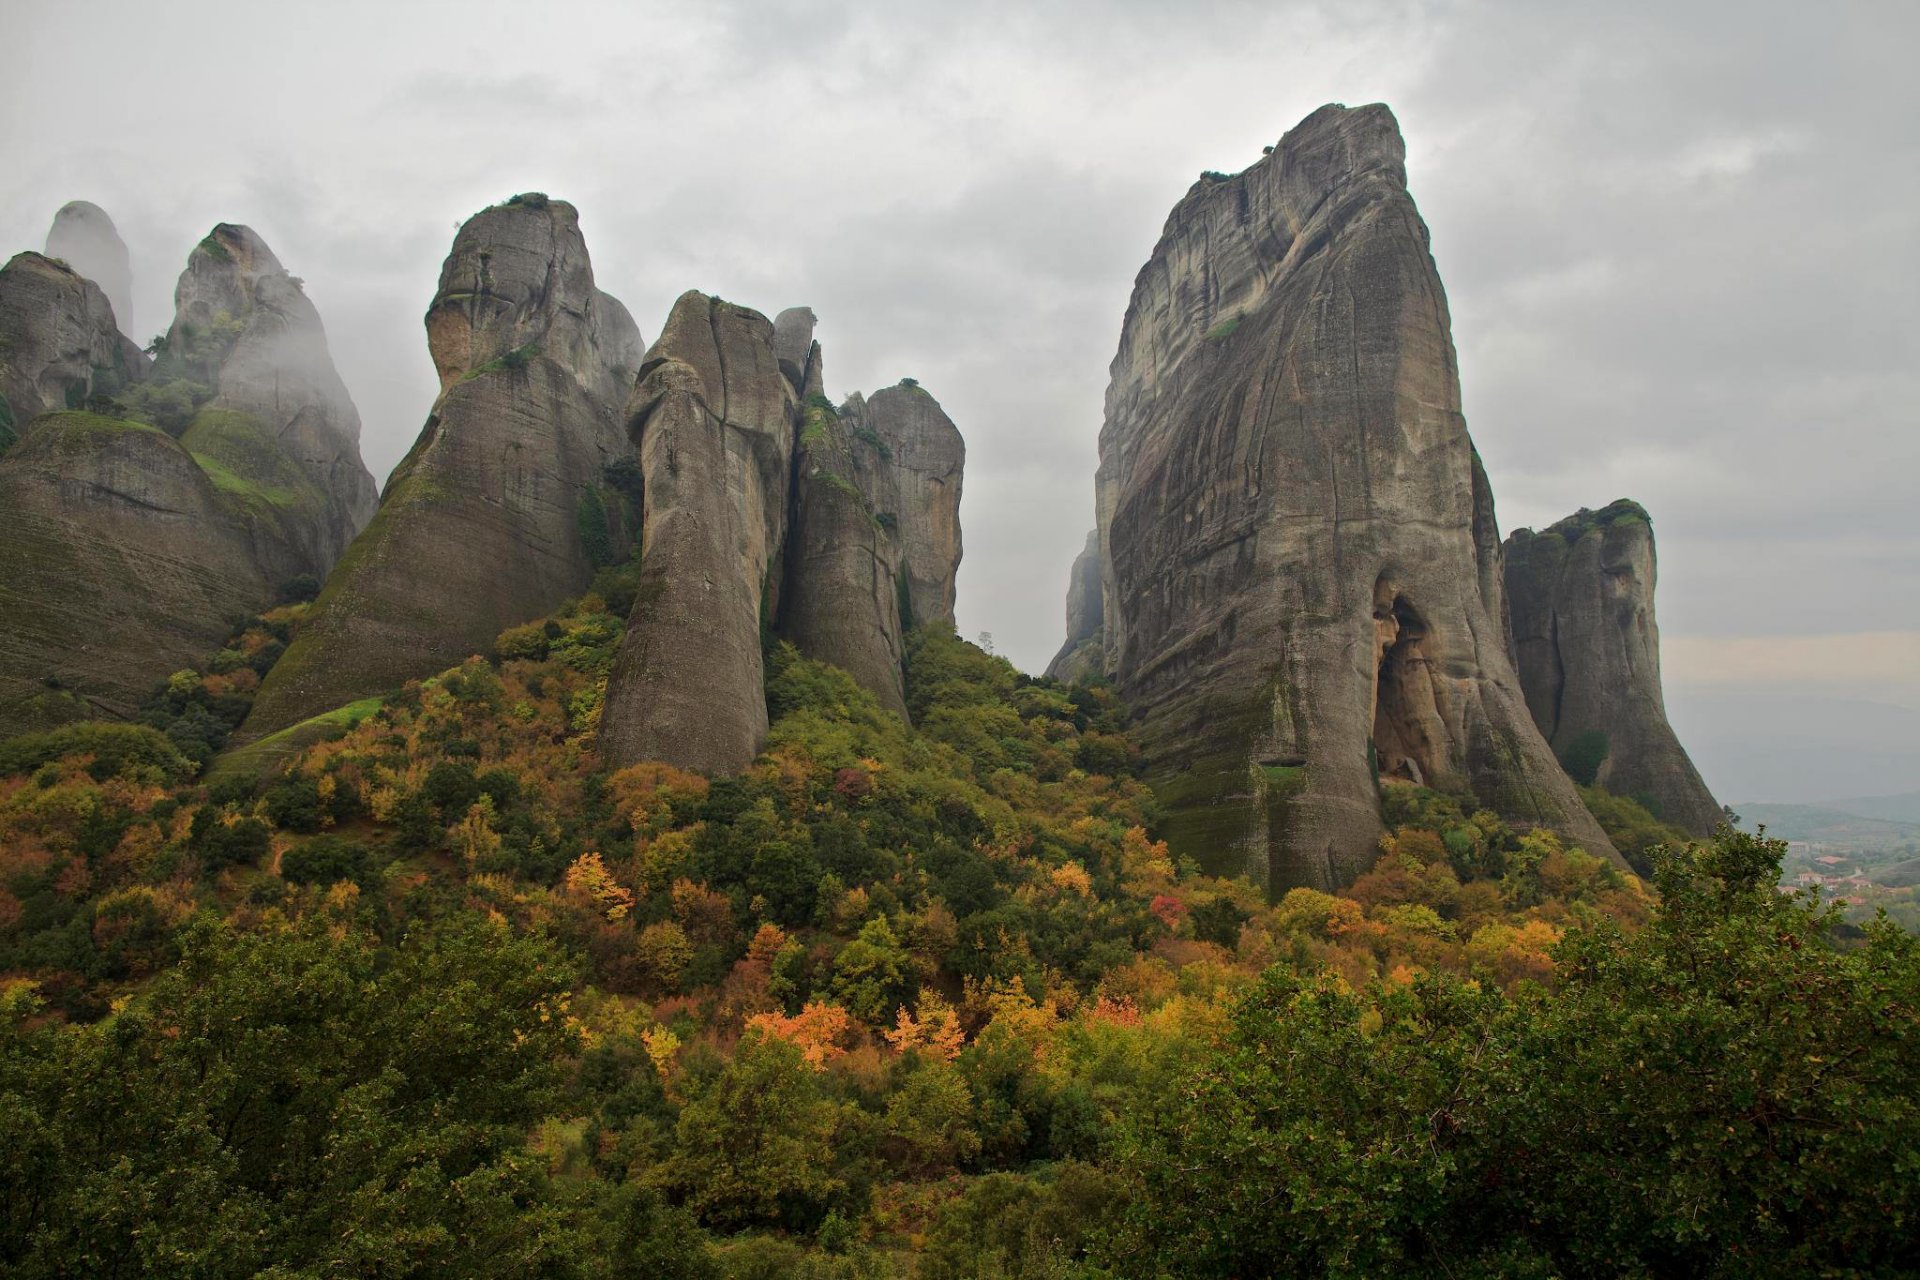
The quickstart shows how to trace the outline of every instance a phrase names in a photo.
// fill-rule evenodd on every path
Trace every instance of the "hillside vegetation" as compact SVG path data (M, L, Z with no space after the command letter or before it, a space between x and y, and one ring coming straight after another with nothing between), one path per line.
M290 605L244 626L204 671L176 674L134 725L81 724L0 747L0 1267L10 1275L835 1277L1875 1275L1910 1266L1920 1175L1920 963L1913 940L1880 924L1838 942L1830 911L1775 889L1781 846L1731 831L1704 845L1648 845L1651 885L1455 797L1388 783L1379 861L1339 896L1300 888L1269 904L1249 882L1207 877L1169 857L1122 707L1107 687L1032 680L940 627L912 633L905 677L911 729L837 669L770 647L767 749L739 778L709 778L652 762L606 772L593 743L628 589L614 571L595 593L499 638L493 653L330 716L270 749L216 756L305 607Z

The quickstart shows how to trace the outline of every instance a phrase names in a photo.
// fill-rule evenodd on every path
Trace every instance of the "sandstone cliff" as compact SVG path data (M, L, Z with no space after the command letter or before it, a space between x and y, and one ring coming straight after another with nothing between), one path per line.
M178 313L156 367L118 330L104 293L72 268L36 254L21 254L0 273L0 390L20 441L0 459L0 605L0 733L88 715L128 715L168 672L203 661L236 618L266 606L284 583L324 575L368 513L373 485L357 457L358 416L332 367L317 314L263 243L245 228L222 225L193 251L177 292ZM68 240L105 219L77 218L67 206L51 240Z
M148 361L136 345L119 332L110 303L100 287L70 266L34 252L18 254L0 269L0 452L5 452L33 419L44 413L80 408L94 396L111 397L147 377Z
M1102 575L1099 532L1097 528L1089 533L1084 549L1074 561L1070 572L1066 608L1066 640L1044 672L1049 678L1070 682L1103 673L1105 668Z
M608 483L608 465L632 456L620 412L639 360L640 335L626 309L597 288L573 206L532 194L480 212L460 228L426 317L429 346L443 386L417 442L389 480L377 513L332 573L312 618L264 683L243 735L259 736L353 700L444 669L489 647L498 633L584 591L598 566L626 558L632 535L621 498Z
M959 514L965 458L964 439L935 398L911 379L876 392L864 403L863 426L886 453L886 491L875 496L881 512L898 513L902 571L905 579L903 625L909 628L929 623L954 621L958 567L963 554Z
M1574 777L1644 801L1656 815L1697 835L1710 835L1723 814L1666 720L1660 672L1658 631L1654 608L1656 557L1651 523L1640 506L1622 499L1595 513L1585 509L1539 533L1517 529L1505 544L1505 578L1519 677L1535 723Z
M768 727L763 688L762 627L777 618L778 561L785 539L800 390L780 367L773 324L763 314L690 291L678 299L658 340L648 352L626 414L644 477L644 545L639 592L608 688L601 729L601 751L616 765L651 759L718 772L737 771L755 755Z
M823 393L822 358L810 309L790 308L775 319L694 292L681 297L647 360L628 412L645 479L645 531L640 590L607 694L601 733L602 750L615 765L649 758L719 772L737 771L756 755L767 731L762 653L768 631L790 641L804 654L844 669L904 719L904 630L914 622L951 622L961 548L958 511L965 444L934 398L910 381L834 408Z
M300 571L322 578L372 517L378 491L359 454L360 417L333 364L320 317L295 280L256 233L244 226L220 224L193 249L175 292L176 314L166 339L159 375L178 374L206 391L195 395L198 412L181 437L192 452L214 456L230 474L270 497L287 494L286 502L270 502L303 563Z
M81 275L98 285L109 301L122 331L132 329L132 272L129 252L107 212L88 201L71 201L58 210L46 238L46 256L64 261Z
M79 718L128 717L167 673L203 662L229 633L232 621L266 606L275 585L244 514L179 442L150 425L77 411L41 416L0 462L0 510L7 514L0 540L0 737Z
M1239 176L1205 175L1176 207L1134 288L1109 386L1097 487L1106 653L1114 675L1141 716L1141 735L1169 811L1169 841L1217 871L1246 870L1279 888L1342 885L1373 862L1380 828L1376 775L1465 790L1514 819L1550 825L1591 851L1618 859L1529 717L1508 654L1492 498L1462 419L1447 308L1422 222L1405 187L1403 141L1386 107L1318 110Z

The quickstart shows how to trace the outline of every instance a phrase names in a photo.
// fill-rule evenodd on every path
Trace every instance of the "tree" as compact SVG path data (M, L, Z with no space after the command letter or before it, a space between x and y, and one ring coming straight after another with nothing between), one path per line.
M779 1039L751 1032L742 1039L732 1060L679 1114L676 1149L665 1169L665 1179L708 1224L730 1228L759 1223L818 1221L828 1201L845 1186L827 1157L840 1122L840 1108L825 1095L819 1075L803 1061L800 1048Z

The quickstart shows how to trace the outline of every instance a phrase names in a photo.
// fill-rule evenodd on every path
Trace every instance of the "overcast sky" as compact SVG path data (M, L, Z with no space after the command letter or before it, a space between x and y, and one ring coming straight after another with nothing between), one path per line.
M1660 608L1674 717L1722 799L1791 799L1920 788L1920 531L1913 512L1920 445L1920 96L1912 70L1920 7L1909 3L1442 3L681 3L328 3L306 5L7 0L0 16L0 248L38 248L60 203L91 198L114 216L134 254L136 338L164 329L185 253L218 220L248 223L307 284L364 421L363 455L381 478L414 440L436 388L420 321L457 223L512 192L541 189L577 204L600 286L625 300L650 339L679 291L696 287L766 311L812 305L834 395L919 377L968 438L959 623L1032 671L1059 645L1066 572L1089 527L1102 393L1132 281L1174 203L1203 169L1236 171L1322 102L1389 102L1407 134L1410 176L1452 304L1468 416L1509 530L1631 495L1653 513L1661 558ZM1803 776L1792 699L1913 719L1906 736L1862 737L1831 779ZM1775 765L1758 763L1739 717L1779 728Z

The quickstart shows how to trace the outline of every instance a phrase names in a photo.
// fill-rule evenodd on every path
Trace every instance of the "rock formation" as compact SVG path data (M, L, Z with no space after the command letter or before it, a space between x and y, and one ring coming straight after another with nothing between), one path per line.
M766 731L761 636L769 626L807 655L845 669L892 711L904 717L903 632L914 620L951 622L960 545L958 510L965 445L932 396L911 382L847 401L837 412L822 393L822 359L811 310L791 308L775 320L693 292L683 296L649 355L628 414L646 480L641 588L607 694L601 749L615 765L649 758L717 772L737 771L756 755Z
M330 577L313 616L264 683L242 736L253 737L443 669L489 647L500 631L541 615L587 587L598 567L625 559L633 536L624 501L607 474L610 464L633 457L620 416L641 352L640 335L625 307L597 288L573 206L530 194L477 213L459 231L425 321L441 391L414 446L390 478L376 514Z
M266 563L244 512L177 440L150 425L79 411L42 415L0 462L0 508L7 516L0 538L0 737L75 719L129 716L167 673L204 662L230 631L232 620L265 607L279 578Z
M898 515L892 508L891 449L865 421L866 402L856 394L836 411L821 397L806 404L795 470L794 518L786 562L787 580L780 623L781 633L807 655L845 669L888 708L905 719L902 607L904 579Z
M81 275L97 284L108 299L122 331L132 329L132 275L129 251L109 216L99 206L78 199L63 206L57 213L46 238L46 256L64 261Z
M360 418L333 364L319 313L261 238L248 227L221 223L193 249L175 292L176 316L169 330L158 374L175 373L210 393L181 437L191 452L216 456L229 472L268 495L299 493L283 502L268 502L305 563L301 571L322 578L371 518L378 491L359 454Z
M864 405L864 425L885 446L891 489L877 498L881 512L898 512L902 570L905 580L903 625L909 628L933 622L953 623L962 543L959 515L965 457L964 439L936 399L911 379L876 392Z
M1518 672L1532 719L1573 777L1643 801L1656 815L1698 836L1710 835L1723 814L1668 723L1664 707L1654 603L1656 560L1652 526L1642 507L1622 499L1597 512L1584 509L1542 531L1516 530L1505 543L1505 580Z
M759 313L693 291L681 295L646 359L627 411L644 478L644 546L636 604L608 688L601 733L602 751L616 765L649 758L722 773L739 769L757 752L768 725L763 691L762 628L777 616L778 557L784 542L800 389L779 367L773 323Z
M102 289L68 265L28 252L0 271L0 392L16 443L0 459L0 637L0 734L90 715L128 715L167 673L204 661L238 617L264 608L291 579L323 576L371 509L372 483L358 457L358 417L330 362L318 316L257 235L223 224L193 251L177 292L178 314L156 365L119 331ZM82 243L112 225L69 205L56 221L53 242Z
M1066 607L1066 641L1045 670L1049 678L1070 682L1100 673L1105 667L1101 553L1098 528L1089 532L1085 547L1073 563L1070 573Z
M1105 650L1112 673L1141 717L1140 734L1167 809L1169 842L1215 871L1249 871L1273 887L1342 885L1372 864L1381 828L1376 776L1464 790L1516 820L1549 825L1590 851L1619 859L1531 721L1507 652L1498 542L1490 491L1463 422L1446 304L1423 224L1405 187L1404 148L1392 113L1378 106L1319 109L1241 175L1205 175L1175 208L1135 287L1111 373L1097 484Z
M112 397L148 376L148 361L135 344L119 332L110 302L99 287L71 266L34 252L18 254L0 269L0 454L18 438L28 423L41 414L82 407L91 397Z

